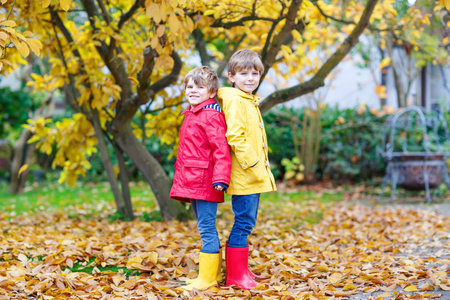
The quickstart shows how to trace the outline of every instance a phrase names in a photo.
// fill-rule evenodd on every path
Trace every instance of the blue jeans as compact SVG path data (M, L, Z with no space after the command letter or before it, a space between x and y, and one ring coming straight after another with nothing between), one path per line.
M256 224L257 217L259 204L260 194L253 194L249 195L232 195L232 208L235 215L235 219L234 224L231 231L228 242L230 247L248 247L248 237L251 233Z
M220 242L216 225L217 202L208 201L191 199L191 203L193 208L194 214L197 220L197 227L199 231L202 242L202 248L201 252L208 253L219 253Z

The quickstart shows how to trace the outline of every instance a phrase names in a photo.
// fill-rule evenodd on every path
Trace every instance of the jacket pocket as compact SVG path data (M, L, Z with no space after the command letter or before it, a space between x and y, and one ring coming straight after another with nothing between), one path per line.
M209 160L204 160L186 159L184 162L184 177L185 181L184 182L185 188L189 188L192 187L197 188L205 187L206 175L209 165Z
M257 162L259 163L255 166L247 169L246 171L248 175L248 180L249 184L250 184L256 183L264 181L264 173L261 169L261 162Z

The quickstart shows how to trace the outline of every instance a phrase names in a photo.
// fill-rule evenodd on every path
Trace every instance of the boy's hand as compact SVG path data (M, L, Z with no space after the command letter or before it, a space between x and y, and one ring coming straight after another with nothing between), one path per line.
M215 189L219 191L223 191L224 187L220 185L217 185L213 187L215 188Z

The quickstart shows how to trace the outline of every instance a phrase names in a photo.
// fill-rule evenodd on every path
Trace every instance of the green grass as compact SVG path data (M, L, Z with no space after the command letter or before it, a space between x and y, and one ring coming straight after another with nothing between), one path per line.
M0 185L0 211L5 212L12 217L25 214L30 215L42 212L58 212L76 218L81 217L100 216L109 218L112 222L120 218L115 209L114 199L108 183L78 183L76 187L72 187L47 182L40 185L35 184L26 187L23 195L16 195L10 194L7 185ZM312 201L323 204L323 208L308 211L301 216L306 223L314 224L320 221L323 211L328 204L341 201L344 197L344 192L320 193L309 191L299 191L290 193L275 192L262 194L260 207L261 211L281 212L285 209L287 213L293 210L300 210L305 211L304 207L308 207L307 203ZM154 195L147 184L143 182L131 182L130 187L134 211L139 218L144 221L162 221L157 203ZM219 210L230 210L231 197L226 195L225 200L228 205L219 205Z
M67 269L68 269L72 272L82 272L91 274L94 272L94 268L96 268L101 272L121 273L123 274L128 278L131 276L137 276L141 275L141 271L133 269L129 269L125 267L111 266L104 266L106 267L98 266L94 266L96 267L90 266L95 262L96 258L97 257L91 257L89 261L88 262L80 263L79 262L75 263L74 263L72 268L67 267L63 269L63 271Z
M0 211L7 212L13 215L32 214L42 212L68 212L69 215L79 213L83 215L88 215L95 214L103 210L107 207L115 206L112 192L108 183L78 183L76 187L63 186L56 183L45 183L40 185L35 184L27 187L22 195L16 195L9 193L8 186L4 185L0 186ZM132 199L134 207L138 207L143 211L151 212L157 209L154 195L147 184L141 183L130 183Z

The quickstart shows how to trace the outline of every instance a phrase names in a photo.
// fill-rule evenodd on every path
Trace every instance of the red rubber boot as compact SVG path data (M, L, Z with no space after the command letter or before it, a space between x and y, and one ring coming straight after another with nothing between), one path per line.
M261 279L266 278L265 276L261 275L257 275L252 272L248 266L248 272L249 276L253 279ZM225 252L225 259L227 256L227 248L229 244L230 243L226 243ZM226 269L225 277L225 281L226 283L227 275L227 271Z
M227 276L226 281L226 286L235 285L247 290L250 290L256 287L259 284L253 280L248 271L248 260L249 248L247 247L235 248L226 246L226 262L227 268L226 272Z

